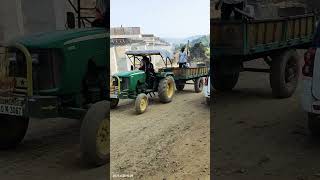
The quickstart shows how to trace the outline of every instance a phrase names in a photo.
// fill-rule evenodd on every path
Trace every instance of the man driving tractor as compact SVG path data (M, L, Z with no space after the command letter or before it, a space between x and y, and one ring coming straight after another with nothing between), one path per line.
M140 66L139 70L142 70L146 72L146 81L149 82L153 82L154 78L155 78L154 73L155 75L154 67L149 58L145 56L143 56L142 59L142 63L143 63L141 67ZM149 86L153 87L153 83L149 83Z

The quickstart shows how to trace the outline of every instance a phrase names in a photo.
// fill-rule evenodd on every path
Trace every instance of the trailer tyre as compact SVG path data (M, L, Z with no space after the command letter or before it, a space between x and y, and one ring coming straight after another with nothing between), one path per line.
M83 160L89 164L94 166L98 166L106 164L109 157L109 149L110 145L109 132L110 132L109 125L109 119L108 115L110 111L110 103L107 101L101 101L92 105L86 114L83 120L80 131L80 147L82 154Z
M111 100L110 105L111 109L115 109L118 105L119 101L119 98L111 98Z
M213 72L214 73L213 80L214 81L213 85L216 90L223 91L229 91L233 89L236 85L238 81L239 76L239 72L237 71L238 72L234 72L231 74L224 74L226 75L220 74Z
M308 127L312 135L312 136L319 137L320 137L320 120L318 115L311 113L309 113L308 116Z
M175 93L175 82L172 76L167 76L167 77L160 80L158 88L158 92L159 98L162 103L167 103L171 102Z
M270 82L272 90L274 97L279 98L287 98L292 96L292 95L295 91L297 87L299 78L300 65L298 55L296 51L294 50L288 50L273 58L271 65Z
M16 147L23 139L27 131L29 122L29 118L15 116L5 115L0 115L0 123L1 121L0 128L0 149L7 149Z
M201 77L199 78L198 78L195 80L194 87L196 93L198 93L202 92L204 83L203 80L203 78Z

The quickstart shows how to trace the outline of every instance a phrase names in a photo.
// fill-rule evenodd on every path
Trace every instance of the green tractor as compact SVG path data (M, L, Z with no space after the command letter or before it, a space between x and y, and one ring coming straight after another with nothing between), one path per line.
M109 34L105 28L85 28L81 29L58 31L47 33L41 33L16 39L9 44L3 47L4 50L0 64L0 149L7 149L17 146L23 139L25 135L31 118L49 118L62 117L78 119L82 119L80 134L80 147L83 159L93 165L102 165L108 162L109 156L109 119L108 115L110 110L109 91Z
M174 76L173 72L169 71L163 71L168 67L169 63L172 67L172 58L169 52L164 50L145 50L141 51L127 51L126 54L132 64L131 67L131 71L126 71L117 73L112 76L110 91L110 105L112 109L117 107L119 99L135 99L135 109L138 114L142 114L147 110L148 104L148 95L153 96L156 92L159 98L162 103L167 103L171 102L174 96L175 92L175 83ZM160 56L166 67L158 72L148 72L148 70L142 70L138 68L142 63L143 59L147 57L151 63L154 56Z

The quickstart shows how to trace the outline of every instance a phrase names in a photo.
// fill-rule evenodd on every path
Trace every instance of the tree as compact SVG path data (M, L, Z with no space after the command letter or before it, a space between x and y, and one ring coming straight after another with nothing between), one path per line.
M195 45L190 48L190 55L191 61L197 61L202 60L204 61L208 59L207 55L208 51L207 53L207 48L200 42L195 44L193 44Z

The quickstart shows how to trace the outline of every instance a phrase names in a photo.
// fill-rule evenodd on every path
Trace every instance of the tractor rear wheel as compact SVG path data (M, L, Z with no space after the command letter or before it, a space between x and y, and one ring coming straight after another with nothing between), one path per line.
M82 153L82 157L87 163L91 165L98 166L106 164L109 157L109 151L110 143L109 134L110 130L109 126L110 122L109 116L110 108L110 103L107 101L101 101L92 105L86 114L83 120L80 131L80 148Z
M111 109L115 109L118 105L119 101L119 98L111 98L111 100L110 105Z
M202 92L204 83L203 82L203 78L201 77L199 78L197 78L194 83L194 88L196 93L198 93Z
M29 118L23 117L14 116L6 115L0 115L0 123L1 121L0 128L0 149L7 149L12 148L18 145L23 139L27 131L28 126L29 122Z
M139 94L136 99L135 102L135 109L138 114L142 114L143 113L147 110L148 104L148 96L146 94L142 93L143 94Z
M160 80L158 88L158 94L161 102L163 103L167 103L171 102L175 93L175 82L172 76L167 76L167 77Z

